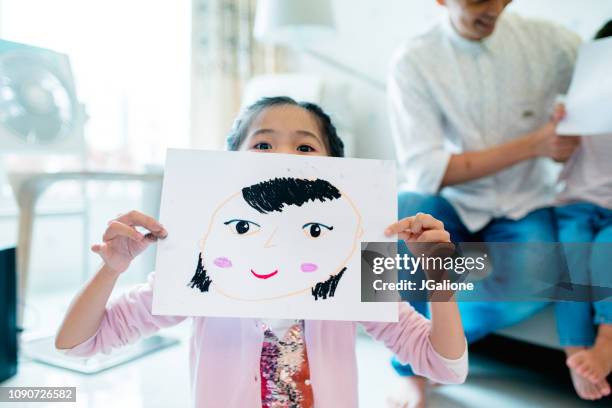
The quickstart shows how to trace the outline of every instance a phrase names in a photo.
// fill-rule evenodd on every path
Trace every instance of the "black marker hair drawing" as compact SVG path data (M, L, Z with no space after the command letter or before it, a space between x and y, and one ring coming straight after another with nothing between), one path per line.
M202 255L200 252L195 274L188 285L188 286L192 288L196 288L200 290L200 292L208 292L211 282L212 282L209 276L207 276L206 269L204 269L202 262Z
M277 96L275 97L265 97L258 100L244 109L239 115L235 121L227 137L227 146L228 150L233 151L239 150L240 146L245 139L248 131L255 118L267 108L286 105L298 106L304 109L314 116L318 123L331 157L344 157L344 145L342 141L339 137L330 117L323 109L314 103L306 102L298 102L291 98L286 96Z
M265 214L275 211L282 212L284 207L291 205L300 206L310 201L329 201L341 198L341 192L327 180L317 179L313 180L283 177L268 180L246 187L242 189L242 196L246 203L260 213ZM324 299L334 296L338 284L346 269L345 266L339 273L330 276L326 281L317 283L310 291L315 300ZM208 292L212 281L208 275L202 260L202 253L200 253L195 273L187 286L196 288L202 292Z
M599 29L594 38L595 39L601 39L605 38L610 37L612 36L612 20L609 20Z
M273 211L282 212L284 205L293 205L300 206L309 201L313 201L317 200L322 201L337 199L341 197L339 190L327 181L319 179L312 180L284 177L286 178L276 178L253 185L242 189L242 194L245 201L253 208L262 214L266 214Z
M315 300L322 299L327 299L327 297L333 297L335 293L336 288L342 276L347 268L345 267L337 274L331 276L327 281L317 283L314 288L311 289L311 293Z

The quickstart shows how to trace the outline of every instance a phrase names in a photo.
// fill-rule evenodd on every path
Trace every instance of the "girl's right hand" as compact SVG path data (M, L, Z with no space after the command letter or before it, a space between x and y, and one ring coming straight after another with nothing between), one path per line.
M103 243L92 245L91 250L99 255L103 260L106 266L118 274L123 273L129 266L132 260L142 252L153 242L167 237L167 230L153 218L137 211L131 211L128 213L120 216L113 220L109 221L108 226L103 236ZM143 227L150 232L146 234L140 233L135 227Z

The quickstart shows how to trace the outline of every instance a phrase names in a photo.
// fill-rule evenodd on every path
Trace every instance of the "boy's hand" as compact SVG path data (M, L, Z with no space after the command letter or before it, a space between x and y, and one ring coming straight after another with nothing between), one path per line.
M564 104L557 104L550 122L546 124L534 132L532 138L536 156L548 157L560 163L567 161L573 154L580 144L581 140L580 136L562 136L557 134L557 125L567 116Z
M133 259L147 248L149 244L167 236L167 231L155 219L137 211L131 211L128 213L120 216L113 220L109 221L108 226L103 236L103 243L92 245L91 250L99 255L103 260L106 266L119 274L125 271L128 267ZM139 232L135 227L143 227L149 231L146 235Z

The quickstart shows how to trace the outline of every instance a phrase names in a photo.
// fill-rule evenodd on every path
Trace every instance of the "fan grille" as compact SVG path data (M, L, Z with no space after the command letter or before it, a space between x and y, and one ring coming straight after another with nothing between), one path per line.
M13 134L27 145L57 143L69 135L75 115L74 99L62 78L49 59L35 53L24 51L13 51L0 55L0 123Z

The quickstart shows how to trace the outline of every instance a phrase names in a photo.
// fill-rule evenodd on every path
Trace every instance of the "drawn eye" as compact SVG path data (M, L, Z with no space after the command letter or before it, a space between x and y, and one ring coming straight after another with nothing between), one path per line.
M329 231L333 230L333 226L328 226L320 223L312 222L303 225L303 230L307 237L314 238L318 238L325 235Z
M260 225L254 222L246 220L238 219L232 219L223 223L228 226L233 233L240 235L248 235L252 234L256 232L260 229Z

